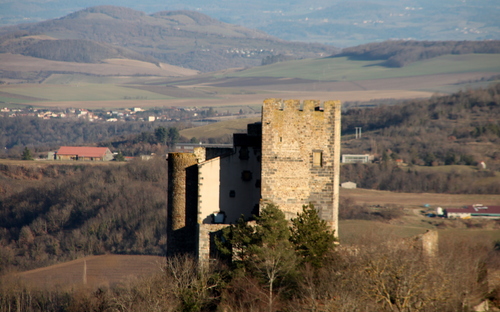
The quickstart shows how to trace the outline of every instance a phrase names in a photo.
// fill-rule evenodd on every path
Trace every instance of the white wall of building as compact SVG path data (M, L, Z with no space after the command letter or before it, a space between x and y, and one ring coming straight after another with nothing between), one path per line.
M222 211L226 213L225 223L234 223L243 214L247 218L251 217L259 203L260 199L260 181L261 177L259 160L260 153L249 147L247 157L240 158L240 153L241 147L238 147L235 154L223 157L218 157L199 164L199 196L198 207L199 215L198 219L200 223L206 224L212 222L211 214Z
M198 223L206 224L211 223L211 214L219 211L219 198L220 176L220 158L218 157L204 162L198 165L199 170L198 177L198 193L199 197L198 202Z

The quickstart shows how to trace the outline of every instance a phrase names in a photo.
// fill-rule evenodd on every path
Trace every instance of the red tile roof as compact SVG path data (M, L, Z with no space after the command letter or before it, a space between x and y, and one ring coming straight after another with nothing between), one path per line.
M57 155L77 155L81 157L85 156L86 157L103 157L109 149L106 147L79 147L65 146L61 146L59 150L57 151Z
M450 209L446 209L447 212L456 213L471 213L478 214L476 213L493 214L500 214L500 206L485 206L479 205L475 206L471 205L464 208Z

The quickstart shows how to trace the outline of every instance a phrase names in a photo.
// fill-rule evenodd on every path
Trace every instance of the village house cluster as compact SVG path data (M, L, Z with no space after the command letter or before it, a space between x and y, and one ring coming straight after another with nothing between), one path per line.
M92 122L97 121L101 122L138 121L150 122L159 121L177 121L204 118L209 110L201 108L179 108L175 107L156 109L145 109L138 107L110 110L91 110L80 108L74 108L60 109L56 108L48 109L39 109L30 107L24 108L11 108L5 107L0 110L0 117L35 117L43 119L84 119Z

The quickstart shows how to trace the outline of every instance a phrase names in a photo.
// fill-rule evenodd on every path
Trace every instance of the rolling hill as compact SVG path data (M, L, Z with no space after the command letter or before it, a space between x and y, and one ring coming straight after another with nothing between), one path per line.
M264 57L276 54L285 54L297 58L326 56L336 51L334 47L325 45L289 42L278 39L263 32L221 22L200 13L191 11L164 11L149 15L142 12L122 7L108 6L99 6L85 9L60 18L32 24L24 24L0 28L0 52L19 54L53 60L95 63L103 59L121 57L152 62L161 62L201 71L213 71L233 67L242 67L259 65ZM32 37L39 34L46 37Z

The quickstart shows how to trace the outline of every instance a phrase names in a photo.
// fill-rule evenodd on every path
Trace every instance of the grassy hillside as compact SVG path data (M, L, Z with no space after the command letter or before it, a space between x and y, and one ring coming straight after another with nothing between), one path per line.
M186 129L180 131L181 136L189 139L193 137L203 141L209 138L231 138L233 133L246 133L248 124L260 121L261 119L259 116L254 118L250 118L236 119L225 121L215 123L198 127Z
M98 64L56 61L37 58L16 54L4 53L0 53L0 75L1 83L17 84L22 83L38 83L50 82L51 77L57 77L55 84L63 84L83 82L90 83L126 83L139 80L148 81L154 78L163 77L180 77L199 74L197 71L162 63L156 64L134 60L126 59L104 59Z
M37 85L33 84L28 86L18 85L13 85L2 88L3 92L26 96L37 97L53 101L93 101L124 100L124 107L130 106L126 103L128 99L139 99L148 100L169 99L169 96L143 90L110 84L87 84L79 83L75 85L50 85L52 84ZM43 103L38 103L38 105L43 105Z
M382 79L406 77L445 74L453 74L469 72L482 72L494 74L500 73L500 54L467 54L465 55L447 55L434 58L413 63L402 68L391 68L384 66L383 61L377 60L350 60L346 57L311 59L291 61L259 67L257 67L226 75L228 77L270 77L299 78L320 81L326 80L331 81L354 81L374 79Z

